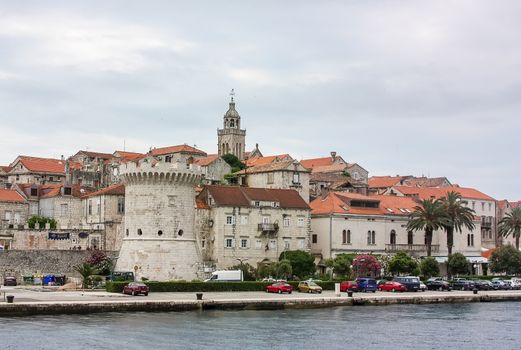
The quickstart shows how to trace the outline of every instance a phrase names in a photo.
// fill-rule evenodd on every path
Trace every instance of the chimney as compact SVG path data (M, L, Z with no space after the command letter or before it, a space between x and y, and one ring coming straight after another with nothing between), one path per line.
M334 160L336 156L336 152L335 151L331 151L330 153L332 158L334 159L332 160Z
M61 155L61 161L62 161L66 160L64 159L64 155Z

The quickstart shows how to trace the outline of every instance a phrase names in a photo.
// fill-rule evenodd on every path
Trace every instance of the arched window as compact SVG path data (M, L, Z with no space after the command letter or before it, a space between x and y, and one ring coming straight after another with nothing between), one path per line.
M371 231L368 231L367 236L367 244L370 245L371 245L372 239Z
M373 245L376 244L376 236L375 231L372 231L372 243Z
M412 245L413 243L413 231L408 231L408 237L407 241L408 245Z
M347 244L351 244L351 231L349 230L347 230Z
M347 232L348 231L344 230L342 232L342 244L347 244Z
M391 230L390 235L390 244L392 245L396 245L396 232L395 230Z

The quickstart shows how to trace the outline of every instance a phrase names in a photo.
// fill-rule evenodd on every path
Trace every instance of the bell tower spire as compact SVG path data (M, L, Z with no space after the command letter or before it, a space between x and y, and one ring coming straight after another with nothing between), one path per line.
M223 129L218 129L218 152L220 156L227 154L232 154L240 159L244 159L245 147L245 139L246 131L240 128L241 117L235 108L235 92L233 88L229 94L230 98L229 107L223 118Z

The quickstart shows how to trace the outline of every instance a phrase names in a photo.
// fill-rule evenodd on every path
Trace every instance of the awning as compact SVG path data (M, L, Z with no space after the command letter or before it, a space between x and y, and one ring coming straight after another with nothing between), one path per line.
M466 258L469 262L470 263L480 263L478 264L484 263L488 263L488 259L484 257L480 256L470 256L472 257L466 256ZM438 263L445 263L448 261L448 257L446 256L437 256L435 257L434 257Z

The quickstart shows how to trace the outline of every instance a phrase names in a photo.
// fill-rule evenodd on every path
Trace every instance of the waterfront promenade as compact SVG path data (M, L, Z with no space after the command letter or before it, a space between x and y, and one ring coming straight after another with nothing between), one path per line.
M308 294L295 292L291 294L270 294L262 292L213 292L203 293L203 300L196 300L196 293L152 293L147 296L132 296L102 291L56 291L48 288L30 287L1 287L0 292L14 296L14 303L6 303L3 299L3 294L0 300L0 316L5 315L54 314L108 312L143 311L174 311L224 309L260 309L313 308L320 307L366 305L449 303L478 302L509 301L521 301L521 291L480 291L477 295L470 291L457 291L445 292L431 291L411 293L391 293L387 292L367 293L354 293L352 297L348 297L346 292L337 297L333 291L325 291L321 294Z

